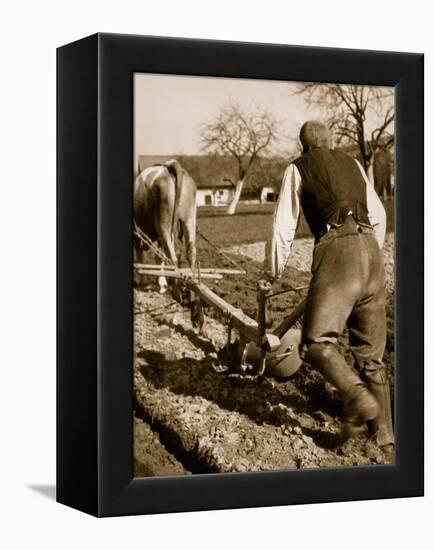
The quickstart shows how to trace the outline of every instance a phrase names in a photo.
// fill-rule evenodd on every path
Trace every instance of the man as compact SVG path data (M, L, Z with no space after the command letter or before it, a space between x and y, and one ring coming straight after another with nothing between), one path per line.
M369 422L377 443L382 449L388 461L393 459L394 443L389 386L385 367L382 361L386 339L385 285L383 260L381 250L385 238L386 218L384 208L359 163L347 155L332 148L330 133L322 123L308 120L301 129L300 138L304 153L286 169L274 217L272 231L266 247L265 274L270 281L279 278L285 268L298 222L301 207L315 239L315 247L312 265L312 275L303 322L301 352L306 361L321 372L342 394L344 415L341 432L343 439L357 435ZM337 347L337 340L347 325L349 333L349 341L359 375L346 362Z

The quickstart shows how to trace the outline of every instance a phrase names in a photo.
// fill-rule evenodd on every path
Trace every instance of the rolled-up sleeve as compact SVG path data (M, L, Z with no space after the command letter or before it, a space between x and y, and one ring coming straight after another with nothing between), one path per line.
M359 162L356 161L366 183L366 188L367 206L369 222L373 226L376 238L379 244L380 248L382 248L384 244L387 221L386 212L383 205L374 188L374 187L367 177L365 172Z
M272 225L266 245L265 255L264 270L266 276L271 279L280 278L285 268L289 258L292 244L297 227L300 213L301 189L301 178L298 170L294 164L290 164L285 172L273 218Z

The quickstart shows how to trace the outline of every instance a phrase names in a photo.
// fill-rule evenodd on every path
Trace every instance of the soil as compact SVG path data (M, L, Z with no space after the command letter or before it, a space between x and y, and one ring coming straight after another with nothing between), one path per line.
M385 457L366 431L360 438L341 444L339 440L341 401L337 392L322 376L305 364L289 379L280 380L253 376L233 371L233 355L226 348L227 328L212 309L207 309L203 335L193 329L188 308L175 301L170 294L160 295L153 281L148 286L135 288L135 361L134 365L135 421L135 476L173 475L323 467L352 466L385 463ZM225 249L226 254L248 271L246 276L208 283L221 296L255 319L256 298L254 289L263 258L264 243L248 243ZM299 239L294 242L292 261L277 289L308 285L312 246L311 239ZM388 308L388 338L385 359L390 377L393 383L393 302L394 296L393 273L393 234L388 234L384 251L387 274ZM270 302L269 323L273 327L301 300L306 291L285 293ZM229 262L201 243L198 249L202 267L231 266ZM348 347L344 336L339 344L350 360Z
M134 473L135 477L152 476L183 475L190 473L163 445L157 432L153 432L149 424L145 423L142 419L134 417Z

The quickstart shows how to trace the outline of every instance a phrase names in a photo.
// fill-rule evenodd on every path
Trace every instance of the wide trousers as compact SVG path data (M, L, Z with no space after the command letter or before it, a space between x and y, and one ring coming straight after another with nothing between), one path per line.
M312 267L312 278L309 289L303 327L303 343L307 343L326 341L334 343L347 325L349 333L349 340L352 352L357 362L376 361L382 362L386 340L385 277L382 254L372 229L357 225L350 215L347 224L326 232L315 246Z
M371 384L376 390L379 384L388 392L387 378L382 358L385 350L386 338L385 275L382 254L372 228L359 225L351 215L343 226L331 229L320 238L315 247L312 266L312 278L308 294L302 332L302 349L307 350L311 344L318 343L336 344L339 336L348 328L349 342L356 366L362 380L375 380ZM391 424L390 398L388 403L384 404L379 436L381 444L393 442L393 432Z

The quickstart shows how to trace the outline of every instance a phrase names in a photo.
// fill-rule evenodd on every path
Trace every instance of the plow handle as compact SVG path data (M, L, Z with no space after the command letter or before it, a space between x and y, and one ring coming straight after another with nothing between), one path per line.
M304 299L280 324L273 330L273 334L281 338L296 322L304 313L306 306L306 299Z
M263 375L265 368L265 362L266 352L264 339L266 335L266 296L271 288L271 284L268 281L262 280L257 281L257 300L258 308L257 317L258 327L257 344L261 349L261 354L260 363L258 371L258 375Z
M258 309L257 314L258 330L258 334L257 345L262 347L263 341L266 331L266 296L271 287L270 283L264 280L259 280L257 283L257 303Z

